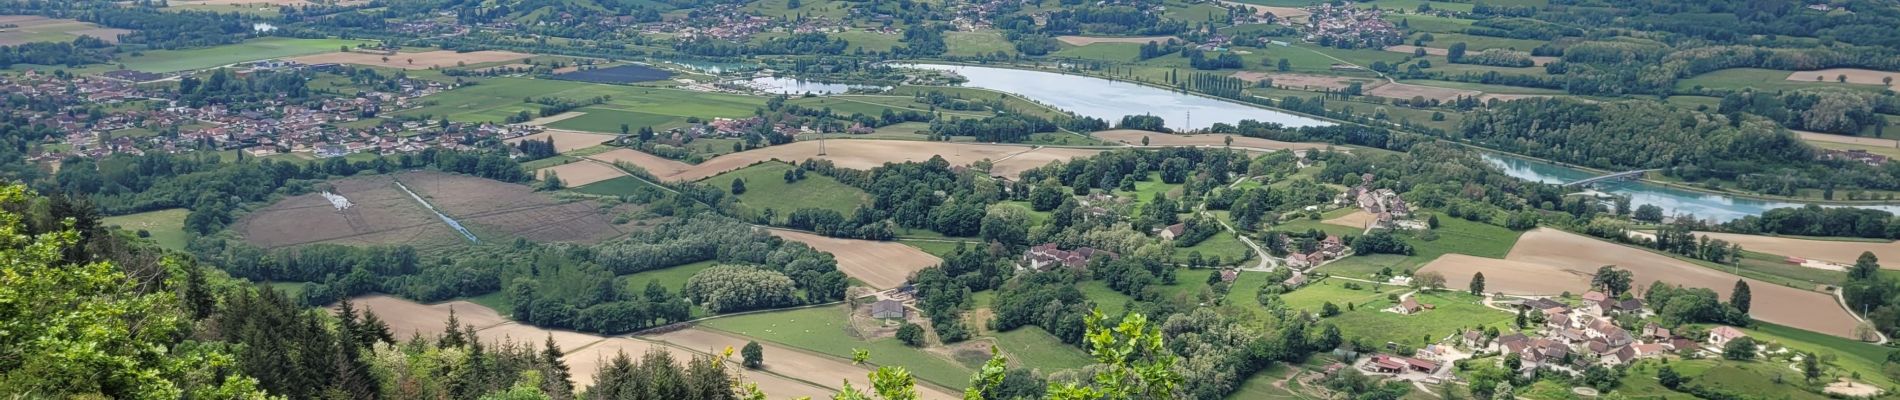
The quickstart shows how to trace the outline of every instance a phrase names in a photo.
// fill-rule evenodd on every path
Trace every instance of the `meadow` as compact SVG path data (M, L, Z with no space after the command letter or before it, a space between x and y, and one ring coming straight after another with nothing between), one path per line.
M853 349L866 349L871 355L869 362L873 364L903 366L920 379L948 387L961 387L967 384L972 369L948 359L908 346L893 338L885 338L867 341L854 337L846 325L846 306L836 305L710 319L700 322L699 326L784 345L843 359L850 359ZM768 360L773 356L766 354Z
M1493 326L1509 332L1514 313L1488 308L1479 303L1479 297L1460 291L1418 292L1418 301L1436 307L1410 316L1381 310L1396 303L1381 296L1364 304L1356 305L1356 309L1322 320L1337 325L1346 338L1363 338L1375 345L1398 343L1401 347L1417 348L1471 328Z
M972 32L962 32L954 31L944 33L944 40L948 48L945 55L950 56L968 56L991 55L1000 52L1007 54L1016 54L1017 51L1012 43L1005 39L1001 32L991 30Z
M205 48L184 50L158 50L122 57L120 61L128 69L157 73L165 73L209 68L251 61L334 52L345 46L352 46L365 42L357 40L329 39L301 39L268 37L248 40L243 43Z
M829 209L848 216L859 206L868 204L868 195L861 190L838 182L833 178L815 173L807 173L804 179L794 183L788 183L782 178L786 172L798 168L788 164L775 161L768 161L708 178L702 182L716 188L728 189L734 180L745 181L746 192L738 195L740 205L756 212L770 210L777 215L786 216L797 210L807 208Z
M1093 364L1094 360L1085 352L1079 348L1061 342L1058 338L1035 326L1026 326L1010 331L993 333L994 341L1010 358L1011 363L1041 369L1045 374L1053 371L1078 368Z
M1522 233L1490 224L1471 221L1440 215L1440 226L1432 231L1438 238L1431 240L1422 240L1419 233L1412 233L1404 240L1414 247L1414 255L1356 255L1323 266L1324 271L1338 275L1365 278L1388 268L1397 273L1413 271L1445 254L1454 253L1487 258L1505 258ZM1338 234L1336 230L1328 230L1329 234ZM1419 219L1425 219L1422 213Z
M1880 85L1845 83L1840 83L1833 80L1813 81L1796 81L1786 80L1791 71L1750 68L1732 68L1705 73L1676 81L1676 91L1694 93L1696 88L1738 90L1746 88L1767 91L1781 91L1823 87L1834 87L1877 92L1887 89Z
M189 213L187 209L175 208L103 218L102 224L106 226L118 226L125 230L135 232L145 232L149 234L149 239L161 247L172 250L183 251L190 238L183 226L185 219Z
M550 128L618 134L623 123L632 127L653 126L657 129L683 125L688 117L707 119L718 117L734 118L751 115L753 110L764 105L764 99L757 97L688 91L674 89L597 84L559 80L544 80L520 78L496 78L483 81L479 84L424 97L425 107L399 113L406 116L425 116L461 122L500 122L521 111L537 113L542 106L523 99L548 97L579 101L603 97L608 98L604 103L581 108L575 111L586 114L548 124Z

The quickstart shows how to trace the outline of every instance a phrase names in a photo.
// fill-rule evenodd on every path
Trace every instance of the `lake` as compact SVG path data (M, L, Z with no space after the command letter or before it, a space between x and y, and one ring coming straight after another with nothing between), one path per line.
M1629 197L1633 206L1647 204L1659 206L1670 216L1690 214L1700 219L1724 222L1750 215L1759 215L1769 209L1806 206L1806 203L1752 199L1673 188L1640 181L1610 181L1595 185L1598 191ZM1596 173L1507 154L1480 151L1481 158L1504 171L1507 175L1526 180L1547 183L1566 183L1594 177ZM1856 205L1855 207L1900 213L1900 205ZM1824 204L1823 207L1839 207Z
M820 95L825 95L845 93L853 89L866 89L885 90L890 88L883 86L847 84L809 81L792 78L772 77L759 77L748 80L739 80L734 82L753 87L764 92L789 95L800 95L808 93Z
M1163 118L1167 126L1174 129L1204 129L1218 123L1234 124L1245 119L1277 123L1288 127L1329 126L1331 122L1209 97L1187 94L1130 83L1077 75L1005 68L932 64L898 64L897 67L925 69L956 72L968 80L964 85L1016 94L1044 104L1085 116L1100 118L1112 124L1129 115L1155 115Z

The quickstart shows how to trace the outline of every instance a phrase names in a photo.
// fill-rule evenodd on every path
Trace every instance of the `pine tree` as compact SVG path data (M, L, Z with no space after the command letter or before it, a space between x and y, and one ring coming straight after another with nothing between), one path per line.
M549 372L546 378L546 384L552 392L564 393L572 391L571 371L565 364L562 358L562 351L555 342L550 333L546 338L541 355L542 360Z
M449 311L449 315L447 319L445 332L439 340L438 347L446 349L449 348L460 347L467 344L468 338L465 338L461 329L461 324L456 314L455 310L451 307Z
M1470 282L1470 292L1474 295L1482 295L1485 288L1485 278L1482 272L1475 272Z
M1744 280L1738 279L1735 284L1730 297L1730 305L1745 314L1750 311L1752 297L1749 285Z

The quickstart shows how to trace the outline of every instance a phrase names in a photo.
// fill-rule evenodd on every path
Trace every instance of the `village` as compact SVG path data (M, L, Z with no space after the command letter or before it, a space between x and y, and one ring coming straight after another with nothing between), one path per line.
M451 85L439 82L404 78L394 84L395 91L363 91L352 97L319 97L304 103L276 99L239 107L229 104L206 104L195 108L179 100L177 93L139 85L143 82L165 78L155 74L116 71L98 76L65 76L29 71L12 77L0 77L0 90L35 97L62 105L63 109L43 111L37 121L66 134L55 145L42 147L29 161L54 162L68 156L100 158L115 154L178 153L197 151L238 151L245 156L262 157L284 154L299 154L315 158L338 157L356 153L411 153L430 148L469 149L472 139L488 138L505 139L529 135L541 131L535 126L383 119L379 123L345 127L366 117L424 106L418 98L451 89ZM308 65L272 60L251 63L235 74L240 77L267 71L336 71L336 65ZM72 113L65 110L83 110L94 105L126 109L97 117L84 112Z

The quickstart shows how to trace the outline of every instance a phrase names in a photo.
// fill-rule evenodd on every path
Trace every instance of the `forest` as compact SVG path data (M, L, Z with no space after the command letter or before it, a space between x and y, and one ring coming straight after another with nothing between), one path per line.
M1736 118L1683 109L1649 101L1635 100L1593 104L1569 99L1529 99L1504 103L1469 115L1452 138L1472 142L1489 148L1605 170L1659 169L1666 175L1691 182L1733 186L1769 194L1792 195L1801 189L1900 189L1900 170L1852 162L1817 159L1818 151L1778 125L1747 113Z

